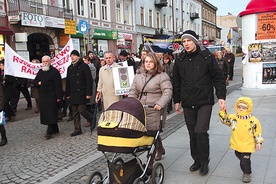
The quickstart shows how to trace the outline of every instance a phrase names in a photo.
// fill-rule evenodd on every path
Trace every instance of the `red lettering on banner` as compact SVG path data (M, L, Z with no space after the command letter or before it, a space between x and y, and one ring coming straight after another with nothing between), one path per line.
M30 68L25 66L22 66L21 68L21 72L24 73L33 74L31 75L36 75L34 71Z
M61 75L65 72L65 67L64 66L62 67L57 68L57 69Z
M35 65L30 62L27 61L23 59L18 58L20 57L14 56L13 57L13 62L19 63L25 65L30 68L40 68L43 66L41 65Z
M68 54L66 53L69 53L70 49L70 48L69 44L68 46L67 46L57 54L53 60L56 61L54 60L60 59L60 55L62 57Z

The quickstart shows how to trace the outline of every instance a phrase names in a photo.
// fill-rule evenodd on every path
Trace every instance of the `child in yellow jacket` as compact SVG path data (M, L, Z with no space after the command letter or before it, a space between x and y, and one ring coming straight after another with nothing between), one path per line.
M243 173L243 179L242 179L244 183L249 183L251 180L251 162L250 158L252 152L255 152L255 149L261 150L262 144L264 140L262 137L262 128L260 123L258 119L251 114L253 105L252 99L248 97L241 97L236 101L235 106L236 114L227 114L226 111L221 110L219 113L220 119L222 123L228 125L232 129L232 133L230 141L230 148L235 149L235 154L240 161L240 166Z

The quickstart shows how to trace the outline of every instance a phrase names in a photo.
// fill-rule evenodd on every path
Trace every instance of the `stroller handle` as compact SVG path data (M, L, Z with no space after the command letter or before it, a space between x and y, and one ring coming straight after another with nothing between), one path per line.
M154 108L155 105L143 105L144 108Z

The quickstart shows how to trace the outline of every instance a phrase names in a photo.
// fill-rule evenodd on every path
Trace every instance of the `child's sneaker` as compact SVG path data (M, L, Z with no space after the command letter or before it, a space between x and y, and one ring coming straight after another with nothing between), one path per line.
M245 174L244 172L242 180L244 183L249 183L251 181L251 177L250 174Z

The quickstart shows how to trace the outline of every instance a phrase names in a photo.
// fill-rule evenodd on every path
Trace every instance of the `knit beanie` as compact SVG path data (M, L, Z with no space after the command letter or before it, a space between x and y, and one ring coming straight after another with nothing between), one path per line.
M191 30L188 30L184 32L183 33L181 37L181 39L182 43L184 39L187 38L191 40L196 44L198 45L198 41L199 37L195 32Z
M73 50L70 54L70 56L73 54L77 56L80 56L80 54L77 50Z

